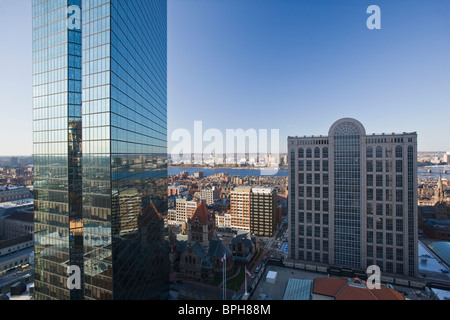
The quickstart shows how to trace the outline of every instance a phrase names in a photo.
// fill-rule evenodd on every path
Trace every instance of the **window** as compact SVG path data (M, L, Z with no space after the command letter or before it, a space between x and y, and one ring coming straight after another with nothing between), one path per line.
M403 161L401 160L396 160L396 172L400 173L403 172Z
M387 247L386 250L386 259L389 260L393 260L393 249L389 247Z
M373 175L367 175L367 186L368 186L372 187L373 185Z
M383 151L382 147L378 146L376 149L376 157L378 158L382 158L383 156Z
M383 162L381 161L376 161L376 172L383 172Z
M388 231L392 231L393 229L393 223L392 219L386 219L386 230Z
M383 176L381 175L376 175L376 186L379 187L383 187Z
M383 219L381 218L377 218L376 221L376 229L379 230L383 230Z
M392 216L392 205L390 204L386 204L385 208L385 212L386 216Z
M320 159L320 150L317 146L314 150L314 158L318 159L319 157Z
M403 234L396 234L396 246L398 247L402 247L403 245ZM403 256L403 249L402 252L401 256ZM398 258L398 253L397 256Z
M396 260L399 261L403 261L403 249L396 249ZM403 268L404 267L400 268L403 269Z
M320 179L321 181L320 177L320 174L315 174L314 177L314 184L320 184Z
M320 211L320 205L321 201L319 200L315 200L314 210L316 211Z
M399 232L403 232L403 220L399 219L396 219L396 231Z
M401 190L396 190L396 202L403 202L403 190L399 189Z
M320 214L315 214L314 220L315 224L320 224Z
M373 243L373 232L371 231L367 231L367 243Z
M323 166L322 170L324 171L328 171L328 160L323 160Z
M315 198L320 198L320 193L321 195L320 189L322 188L318 187L315 187L315 191L314 194Z
M373 221L372 217L367 217L367 229L373 229Z
M329 191L328 187L324 187L323 190L323 198L328 199L329 195Z
M377 203L376 206L376 214L379 215L383 215L383 204L379 203Z
M386 158L391 158L392 156L392 147L388 146L388 148L387 146L385 150L386 152Z
M392 172L392 162L391 160L387 160L385 164L386 165L385 170L387 172Z
M312 151L309 147L307 150L306 148L306 158L312 158Z
M377 189L376 192L376 200L379 201L383 201L383 189Z
M298 187L299 189L299 197L304 197L305 195L305 193L304 186L300 186Z
M366 154L367 158L372 158L373 156L373 148L370 146L369 145L366 149Z
M367 200L373 200L373 189L369 189L368 187L367 192Z
M367 205L367 214L369 215L373 215L374 212L372 203L368 202Z
M368 246L367 249L367 256L369 257L373 257L373 248L372 246ZM368 260L368 261L368 265L374 264L371 262L369 262L370 261L372 260Z
M318 160L314 160L314 171L320 171L320 162L322 161Z
M403 215L403 205L401 204L396 204L396 216L398 217L402 217Z
M397 146L395 150L395 154L396 158L402 158L403 156L403 151L402 146Z
M304 149L303 148L299 148L298 154L299 152L299 158L304 158Z
M376 247L376 258L379 259L383 259L383 247ZM377 265L381 268L382 264Z
M396 187L401 188L403 187L403 176L401 175L396 175Z

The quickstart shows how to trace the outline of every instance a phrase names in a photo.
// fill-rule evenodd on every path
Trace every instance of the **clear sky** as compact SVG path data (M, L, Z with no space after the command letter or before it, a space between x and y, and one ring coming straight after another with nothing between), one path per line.
M352 117L362 122L368 133L418 131L420 151L450 151L450 0L180 0L168 0L168 106L169 139L173 130L180 128L193 130L194 121L202 121L204 130L214 128L221 130L232 129L280 129L281 152L285 151L286 136L326 135L331 125L341 117ZM29 155L32 151L31 7L30 0L0 0L0 105L2 109L0 132L0 155ZM381 9L381 30L369 30L366 26L368 5L377 4Z

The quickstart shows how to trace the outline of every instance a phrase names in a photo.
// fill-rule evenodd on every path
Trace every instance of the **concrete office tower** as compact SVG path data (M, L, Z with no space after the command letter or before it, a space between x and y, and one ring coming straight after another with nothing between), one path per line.
M212 188L202 189L200 192L200 198L203 200L205 200L207 205L209 206L215 203L214 202L214 201L220 199L220 190L218 189L214 186L210 187Z
M327 137L288 137L289 167L289 259L329 266L337 266L365 272L368 266L376 264L384 273L412 276L418 275L417 228L417 133L367 135L363 125L355 119L345 118L333 124Z
M253 187L251 193L250 218L250 233L258 236L269 237L273 236L276 229L277 197L277 193L275 189L271 188Z
M168 295L168 258L167 235L164 220L167 208L167 6L165 0L90 1L72 0L33 0L33 43L34 133L35 194L35 299L165 299ZM81 290L67 288L67 266L78 266L81 271Z
M250 205L251 187L237 187L232 191L230 193L230 206L231 224L232 228L248 231L250 230Z
M178 224L182 224L186 222L193 214L197 208L198 206L198 202L194 201L189 201L184 198L179 198L181 199L176 199L176 221Z

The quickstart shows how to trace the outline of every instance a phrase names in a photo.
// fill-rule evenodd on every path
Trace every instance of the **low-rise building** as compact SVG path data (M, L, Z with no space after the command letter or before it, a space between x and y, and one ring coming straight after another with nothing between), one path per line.
M365 281L358 278L332 278L325 277L321 278L315 278L313 281L312 296L312 300L406 300L401 293L391 288L381 285L380 288L376 288L370 289L367 285Z

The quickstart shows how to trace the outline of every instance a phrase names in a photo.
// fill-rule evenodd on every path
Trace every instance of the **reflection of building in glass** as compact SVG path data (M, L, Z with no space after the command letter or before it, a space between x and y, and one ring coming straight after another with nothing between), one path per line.
M232 271L234 267L233 254L231 250L216 237L215 218L214 213L210 212L204 201L200 201L196 209L190 218L186 221L185 230L187 237L187 241L178 241L175 234L174 227L170 228L170 257L172 270L178 271L185 276L194 280L212 281L216 277L222 275L223 267L225 264L227 274Z
M356 119L340 119L331 127L328 137L292 137L288 138L289 160L289 256L292 259L365 271L368 266L376 264L383 272L408 276L417 276L417 264L417 133L366 135L364 127Z
M167 185L167 113L166 2L133 0L123 2L102 0L94 2L85 1L80 13L82 30L66 24L69 5L81 6L81 1L33 1L34 95L34 143L35 165L36 299L159 299L168 297L168 256L164 217L166 213ZM69 291L66 287L67 265L79 265L84 275L82 289Z

